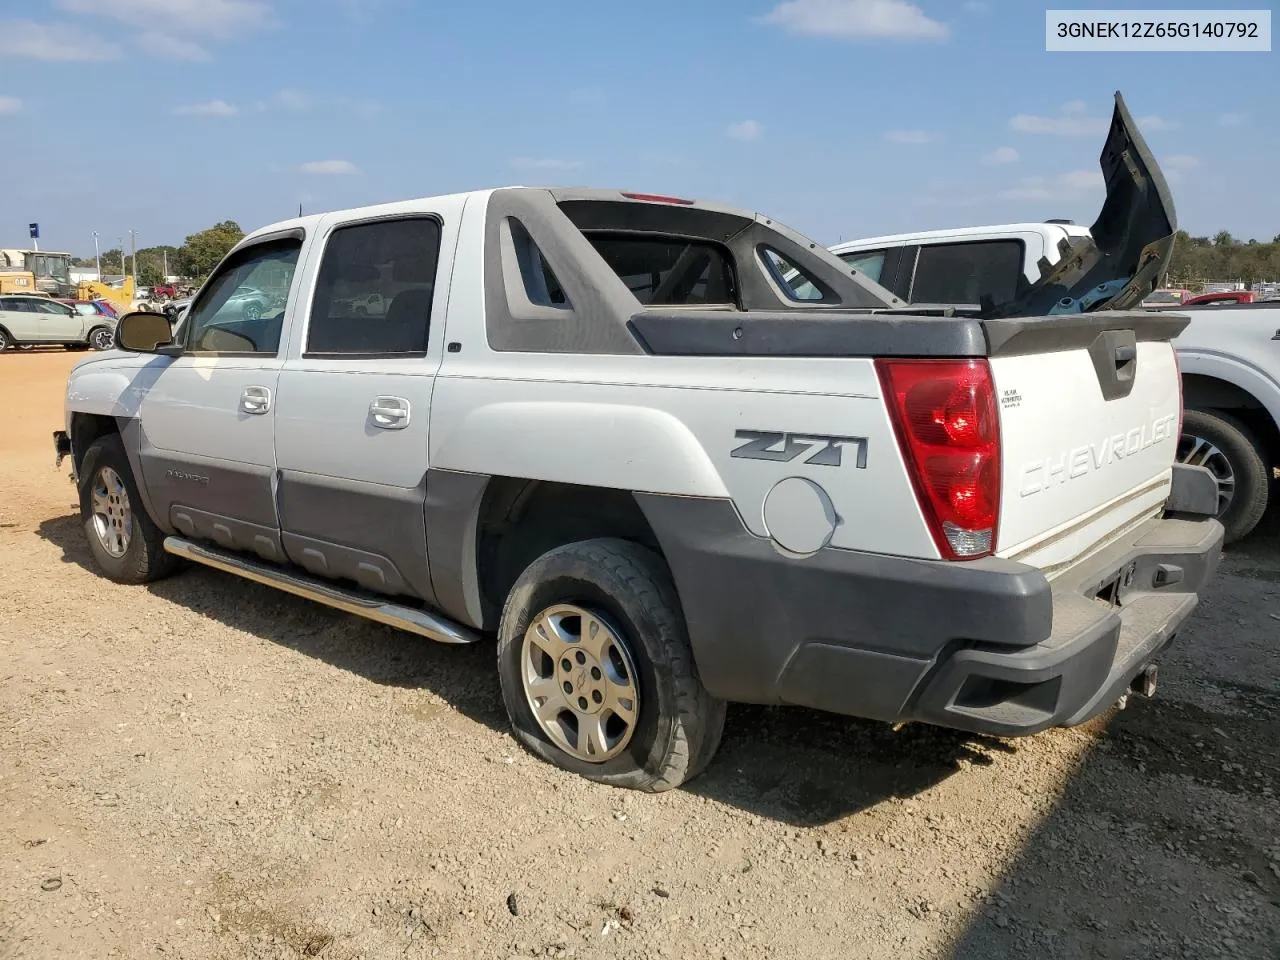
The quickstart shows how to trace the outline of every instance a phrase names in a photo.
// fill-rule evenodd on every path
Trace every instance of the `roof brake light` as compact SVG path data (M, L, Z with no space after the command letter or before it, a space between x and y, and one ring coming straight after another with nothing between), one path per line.
M685 205L692 205L695 201L676 197L654 194L622 192L622 196L628 199L640 201L662 203Z

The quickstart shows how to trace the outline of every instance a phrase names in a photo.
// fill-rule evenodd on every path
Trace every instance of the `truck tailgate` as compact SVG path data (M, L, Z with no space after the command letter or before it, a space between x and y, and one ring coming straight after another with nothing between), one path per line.
M1112 325L1103 320L1106 314L1093 314L1096 335L1084 346L1078 336L1068 349L1004 355L997 349L990 361L1000 412L1002 447L1002 499L996 553L1031 564L1053 575L1161 510L1169 492L1179 429L1181 398L1176 357L1166 331L1133 329L1144 325L1130 314L1112 314Z

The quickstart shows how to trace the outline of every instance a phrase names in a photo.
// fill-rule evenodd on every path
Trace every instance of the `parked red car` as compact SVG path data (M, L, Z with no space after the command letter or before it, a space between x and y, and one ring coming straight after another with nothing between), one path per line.
M55 298L58 302L73 307L79 313L83 315L90 314L100 314L115 319L117 318L117 313L113 306L106 300L80 300L72 298Z
M1252 303L1257 299L1254 291L1224 291L1194 296L1184 300L1181 305L1185 306L1209 304Z

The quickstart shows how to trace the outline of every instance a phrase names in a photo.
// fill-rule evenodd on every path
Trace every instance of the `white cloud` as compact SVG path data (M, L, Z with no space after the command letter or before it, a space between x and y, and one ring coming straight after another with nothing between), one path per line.
M0 20L0 48L6 58L23 58L54 62L93 61L109 61L121 59L122 51L118 44L107 41L74 25L53 23L39 23L29 20Z
M340 109L347 111L361 117L371 117L380 113L382 109L382 104L375 100L354 98L342 96L334 99L334 105Z
M984 165L1002 165L1016 163L1020 161L1020 154L1016 149L1008 146L1002 146L997 148L983 157L982 161Z
M138 45L146 53L168 60L198 62L210 61L211 56L203 47L192 41L156 32L145 32L138 39Z
M1219 125L1226 127L1236 127L1244 125L1248 119L1248 115L1243 113L1233 112L1229 112L1219 115L1217 118Z
M764 126L755 120L745 120L730 125L726 130L726 135L736 140L747 142L759 140L764 134Z
M1159 162L1167 181L1171 183L1181 183L1185 181L1187 173L1201 165L1200 159L1196 156L1184 154L1178 154L1162 158Z
M267 0L55 0L55 5L70 12L107 16L131 25L164 33L225 39L250 30L272 25L274 21L272 9Z
M883 139L892 143L919 145L942 139L941 134L923 130L890 130L883 135Z
M325 175L350 175L359 173L358 167L348 160L332 159L306 162L299 166L300 172L308 174Z
M275 95L274 102L282 108L290 110L307 110L311 105L311 98L301 91L294 89L282 89Z
M235 106L220 99L180 106L174 109L174 113L182 115L228 117L236 115L239 111Z
M1050 117L1022 114L1015 115L1008 123L1011 128L1019 132L1063 136L1100 136L1106 132L1110 122L1104 118L1091 117L1085 114L1082 103L1073 102L1063 106L1058 116Z
M1104 189L1105 183L1101 171L1097 169L1089 170L1085 169L1067 172L1058 176L1057 183L1062 189L1083 191Z
M582 161L553 158L514 157L510 162L514 168L528 170L561 171L577 170L586 166Z
M1110 128L1110 118L1090 116L1087 105L1083 101L1075 100L1062 105L1057 116L1046 116L1019 114L1010 119L1009 126L1018 132L1064 136L1103 136ZM1142 132L1162 131L1178 129L1179 123L1159 116L1152 115L1136 118L1136 123Z
M15 114L21 112L23 105L22 100L18 98L9 96L0 96L0 115Z
M776 5L770 13L761 18L761 22L779 27L790 33L848 39L946 40L950 31L946 24L928 17L917 5L906 0L785 0Z

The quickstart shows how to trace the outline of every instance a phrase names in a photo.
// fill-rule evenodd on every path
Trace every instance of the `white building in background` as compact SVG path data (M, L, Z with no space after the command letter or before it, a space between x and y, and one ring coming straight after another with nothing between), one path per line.
M100 276L99 271L92 267L83 267L71 266L68 271L70 281L76 284L86 281L100 281Z

